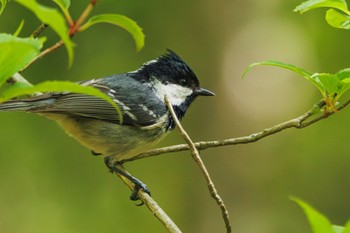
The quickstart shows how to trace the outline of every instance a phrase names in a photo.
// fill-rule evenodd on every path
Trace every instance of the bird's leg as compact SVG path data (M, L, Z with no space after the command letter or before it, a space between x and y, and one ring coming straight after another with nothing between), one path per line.
M129 180L135 185L131 195L130 198L131 200L135 201L139 199L137 195L138 191L141 189L149 195L151 195L150 191L149 190L145 184L139 180L128 173L127 173L119 168L118 167L118 166L122 166L122 163L118 162L112 162L112 159L108 156L104 158L104 161L110 172L114 173L118 173L118 174L123 176ZM141 206L143 204L142 202Z

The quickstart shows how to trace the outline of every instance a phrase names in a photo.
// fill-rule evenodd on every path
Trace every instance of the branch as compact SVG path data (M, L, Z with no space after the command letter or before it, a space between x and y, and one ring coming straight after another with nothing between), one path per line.
M191 151L192 156L204 175L207 182L208 188L211 195L216 201L221 210L223 219L224 219L226 229L227 233L229 233L232 231L230 222L229 218L229 214L227 209L222 199L219 195L209 174L202 160L201 159L198 151L193 143L193 142L187 133L182 126L176 115L172 106L167 97L168 96L164 96L165 102L170 112L172 117L175 122L178 129L179 129L180 133L183 137L187 143Z
M90 2L89 3L76 22L73 22L70 16L71 15L66 15L66 18L70 27L68 32L70 37L72 38L79 30L79 28L81 25L86 19L96 4L98 0L90 0ZM65 43L61 40L43 51L37 56L25 67L21 70L18 72L21 73L31 66L34 63L44 56L52 52L61 47L61 46ZM44 24L41 25L41 26L32 33L32 35L34 38L38 36L42 31L46 29L48 25Z
M64 44L62 40L58 42L52 46L48 48L43 51L37 56L21 70L18 72L21 73L23 72L27 69L33 64L41 58L46 55L54 51L59 48Z
M34 38L37 38L48 26L49 25L42 23L44 24L42 24L33 32L31 36Z
M72 37L77 33L79 28L81 25L86 19L91 12L94 7L96 4L98 0L90 0L90 2L80 16L76 22L71 25L69 33L70 37Z
M181 231L177 226L171 219L161 208L158 204L159 203L155 202L153 198L146 193L141 190L137 193L138 198L142 201L156 218L161 222L170 233L181 233ZM134 190L134 184L128 179L123 176L116 173L128 187L132 190ZM127 173L128 173L122 165L118 164L118 168Z
M328 112L323 114L319 114L321 109L326 103L322 100L317 104L316 104L308 111L298 117L284 122L250 135L236 138L231 138L222 140L210 141L202 141L194 143L195 148L198 150L205 150L205 149L218 147L252 143L264 138L280 132L286 129L293 128L301 129L309 126L319 121L327 118L337 112L338 112L350 104L350 99L345 102L337 107L334 111ZM180 144L178 145L171 146L150 150L142 153L132 158L124 160L123 162L127 162L159 155L167 153L171 153L183 151L190 150L190 146L187 144Z

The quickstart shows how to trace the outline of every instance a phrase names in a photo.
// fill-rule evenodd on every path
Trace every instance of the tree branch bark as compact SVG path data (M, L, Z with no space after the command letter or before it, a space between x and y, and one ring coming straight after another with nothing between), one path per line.
M140 200L161 223L170 233L181 233L181 231L178 227L166 213L162 209L154 199L146 193L141 190L139 190L137 194ZM128 179L123 176L116 173L119 177L130 189L130 190L134 190L134 184ZM129 173L123 166L119 164L118 168L127 173Z
M282 131L290 128L294 128L301 129L309 126L321 120L325 119L346 107L350 103L350 99L345 102L337 107L335 111L324 113L321 112L322 108L326 103L322 100L313 106L310 110L299 116L290 120L284 122L263 130L259 132L246 136L239 137L220 140L210 141L202 141L193 143L197 150L203 150L211 148L226 146L230 146L240 144L245 144L252 143L271 135L278 133ZM187 150L191 150L188 144L180 144L178 145L171 146L150 150L142 153L132 158L122 161L124 162L128 162L136 160L164 154L169 153L173 153Z
M211 195L217 203L222 213L222 216L224 220L227 233L231 233L232 230L230 221L229 217L229 213L225 205L223 200L218 193L212 180L199 154L199 153L192 140L182 126L176 115L172 106L167 97L168 96L164 96L164 99L174 121L175 121L176 125L184 139L187 143L191 151L192 156L194 160L197 164L201 170L207 182L208 188Z

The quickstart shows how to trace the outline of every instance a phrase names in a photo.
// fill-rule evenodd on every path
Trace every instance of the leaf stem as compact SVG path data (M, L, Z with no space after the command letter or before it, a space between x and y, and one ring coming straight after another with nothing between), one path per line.
M97 1L98 0L91 0L90 2L82 13L78 19L71 27L69 33L70 37L73 37L78 30L78 29L80 26L86 19L91 12L94 6L96 5Z
M70 11L63 11L65 17L70 27L72 27L74 24L74 22L69 12Z

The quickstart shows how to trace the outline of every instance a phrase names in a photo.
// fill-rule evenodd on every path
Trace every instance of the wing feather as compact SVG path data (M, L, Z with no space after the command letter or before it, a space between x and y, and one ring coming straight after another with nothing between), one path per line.
M83 85L92 86L102 91L113 98L119 107L123 116L122 124L129 125L136 125L145 126L154 124L166 111L158 98L147 97L147 101L138 93L130 93L130 89L125 89L123 85L118 86L114 86L112 90L103 83L106 79L97 79L97 80L82 82L79 84ZM33 112L50 113L64 114L72 116L83 117L101 120L114 123L120 124L120 117L116 109L106 101L97 97L83 94L71 93L52 93L46 98L56 98L55 102L51 104L32 109ZM130 97L130 94L134 94L133 98L126 98L126 96ZM154 109L161 110L156 112L151 110ZM142 88L147 88L146 86L142 86Z

